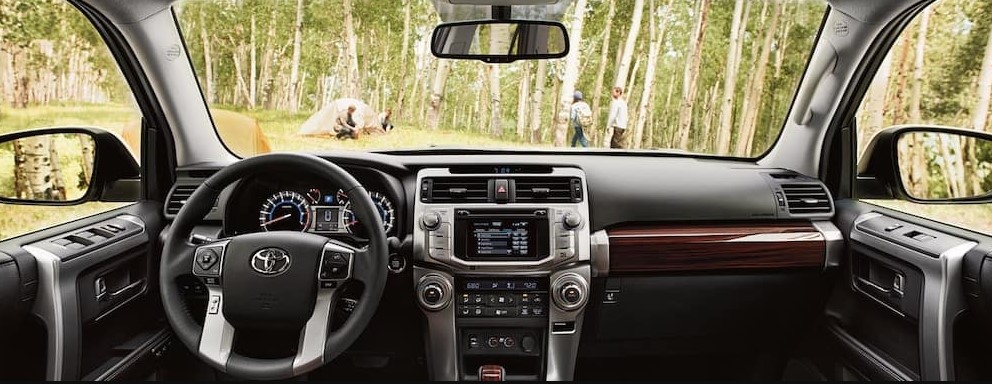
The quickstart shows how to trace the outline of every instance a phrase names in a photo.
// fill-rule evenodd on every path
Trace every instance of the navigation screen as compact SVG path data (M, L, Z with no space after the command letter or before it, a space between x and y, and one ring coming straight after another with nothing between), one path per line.
M527 219L485 219L470 221L470 228L468 250L470 257L489 258L523 258L535 256L536 250L536 237L534 231L534 222Z

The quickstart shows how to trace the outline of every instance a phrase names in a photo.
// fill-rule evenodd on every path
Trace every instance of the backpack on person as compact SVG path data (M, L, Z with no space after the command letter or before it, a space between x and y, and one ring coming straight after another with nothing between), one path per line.
M576 110L577 120L580 126L584 129L590 128L594 123L593 115L591 110L587 104L578 106Z

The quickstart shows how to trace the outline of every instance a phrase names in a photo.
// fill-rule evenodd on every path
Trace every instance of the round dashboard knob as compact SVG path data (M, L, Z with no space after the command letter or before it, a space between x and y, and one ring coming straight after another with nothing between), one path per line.
M438 228L440 224L440 219L441 221L440 215L436 212L426 212L422 217L421 221L425 229L430 230L434 230Z
M440 285L436 283L427 284L422 293L422 297L425 303L431 305L435 305L440 302L443 297L443 291Z
M569 311L578 309L585 304L587 293L587 285L584 279L579 275L572 273L568 273L558 278L553 285L553 298L556 305L563 310Z
M452 290L450 284L442 277L438 275L428 275L421 279L417 289L417 298L420 304L426 309L434 311L439 310L447 306L450 300Z
M570 230L578 228L582 222L582 217L577 214L573 212L568 212L563 216L562 221L563 224L566 229Z

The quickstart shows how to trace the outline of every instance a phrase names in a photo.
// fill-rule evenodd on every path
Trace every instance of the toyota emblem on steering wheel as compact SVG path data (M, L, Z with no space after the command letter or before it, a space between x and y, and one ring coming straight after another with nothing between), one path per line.
M289 269L291 260L288 253L284 250L277 248L265 248L256 252L251 259L251 265L254 270L260 274L267 276L274 276L282 273Z

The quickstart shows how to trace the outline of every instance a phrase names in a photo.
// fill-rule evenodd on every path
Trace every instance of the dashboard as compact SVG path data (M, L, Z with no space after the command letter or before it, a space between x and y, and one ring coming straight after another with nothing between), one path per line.
M235 187L226 201L224 232L230 235L270 231L297 231L318 234L336 238L361 241L368 237L360 223L362 219L354 213L347 194L339 187L301 172L280 173L262 173L242 181ZM403 206L399 183L387 175L368 169L351 169L350 173L365 187L374 203L383 223L383 230L390 236L401 235L400 222Z

